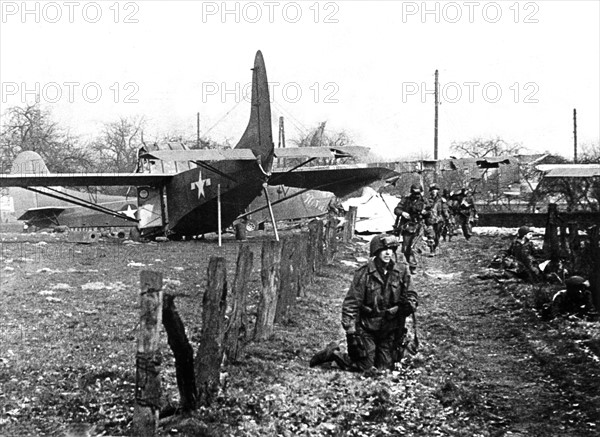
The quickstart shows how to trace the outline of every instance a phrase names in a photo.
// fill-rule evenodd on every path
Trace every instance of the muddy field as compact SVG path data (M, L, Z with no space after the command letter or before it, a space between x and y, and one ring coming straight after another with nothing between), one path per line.
M366 254L364 242L358 239L340 248L334 267L325 267L304 298L298 299L289 324L277 327L271 341L248 344L242 363L225 367L223 388L215 404L184 420L168 418L160 422L162 435L255 436L597 436L600 432L600 323L572 318L542 322L535 311L536 305L556 289L540 289L510 280L478 279L495 253L510 243L505 237L478 235L467 243L461 237L445 244L437 257L424 259L415 279L421 298L418 317L421 348L417 355L406 357L400 370L366 375L341 372L336 367L309 369L308 359L328 342L345 338L340 326L340 305L355 267ZM63 234L3 234L0 249L0 436L53 435L129 435L132 416L140 270L160 270L169 283L184 294L175 300L195 348L200 330L201 301L209 256L226 256L231 284L239 244L229 236L220 249L215 240L140 244L107 242L85 245L69 244ZM163 334L164 406L178 404L173 360ZM255 255L250 298L250 318L254 317L259 285L260 247L265 236L258 234L249 241Z

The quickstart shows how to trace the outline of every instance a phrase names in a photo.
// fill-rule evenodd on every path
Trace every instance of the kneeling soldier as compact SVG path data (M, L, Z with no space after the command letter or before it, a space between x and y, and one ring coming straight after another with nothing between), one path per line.
M385 234L374 236L370 244L370 260L356 270L353 280L342 305L342 327L346 330L348 354L342 354L336 342L329 344L326 349L316 354L310 362L311 367L334 360L343 370L367 371L374 366L378 369L391 369L398 356L405 330L405 318L414 312L418 304L418 297L412 286L410 270L402 256L401 261L395 260L395 254L400 242L397 237Z

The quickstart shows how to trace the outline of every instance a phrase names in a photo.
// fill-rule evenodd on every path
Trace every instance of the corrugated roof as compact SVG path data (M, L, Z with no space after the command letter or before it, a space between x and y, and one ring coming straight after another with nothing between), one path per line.
M596 164L566 164L562 165L541 165L536 168L541 171L545 172L544 178L564 178L568 177L577 178L583 178L600 177L600 165Z

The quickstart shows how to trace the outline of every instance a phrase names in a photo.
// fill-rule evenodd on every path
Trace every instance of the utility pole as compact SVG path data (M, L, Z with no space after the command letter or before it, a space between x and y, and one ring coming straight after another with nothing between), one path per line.
M284 123L284 117L280 115L279 120L279 142L278 147L286 148L285 143Z
M577 152L577 125L576 110L574 107L573 112L573 122L574 144L574 163L577 163L578 159Z
M200 115L198 111L197 114L197 148L200 149Z
M438 74L438 70L435 70L435 82L434 86L435 106L434 134L434 160L438 160L438 112L439 102L438 87L439 89L438 80L439 76Z

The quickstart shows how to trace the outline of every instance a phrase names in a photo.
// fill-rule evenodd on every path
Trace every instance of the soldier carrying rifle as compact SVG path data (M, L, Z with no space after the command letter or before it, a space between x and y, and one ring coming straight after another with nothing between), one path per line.
M313 357L310 362L311 367L334 361L344 370L365 371L374 367L378 369L390 369L401 358L403 350L406 318L415 312L418 304L418 296L412 286L410 270L404 260L396 260L395 254L400 242L394 235L380 234L372 238L370 245L370 257L368 262L357 269L342 306L342 325L346 333L348 354L341 352L338 342L333 342Z
M426 211L426 202L422 194L421 188L413 183L410 189L410 194L404 197L398 204L394 210L394 212L397 217L394 226L394 234L402 236L402 251L410 267L411 273L415 273L417 265L417 261L415 253L415 248L422 239L424 226L423 215Z

